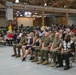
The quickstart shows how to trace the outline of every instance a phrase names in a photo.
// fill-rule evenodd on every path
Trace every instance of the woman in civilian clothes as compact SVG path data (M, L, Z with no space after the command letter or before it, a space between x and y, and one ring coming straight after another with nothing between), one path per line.
M25 60L27 55L28 55L29 51L29 49L32 47L33 43L34 38L33 40L34 34L31 32L28 36L28 38L27 45L23 45L22 48L22 61L24 61ZM31 58L32 58L32 57L31 56Z
M32 57L33 55L33 51L35 55L36 56L39 51L40 51L42 43L40 38L38 33L37 35L36 33L35 38L34 44L29 50L29 51L31 55ZM32 61L36 58L30 60L32 60Z
M12 31L8 31L7 34L7 38L6 42L7 42L9 46L11 46L13 41L13 35Z

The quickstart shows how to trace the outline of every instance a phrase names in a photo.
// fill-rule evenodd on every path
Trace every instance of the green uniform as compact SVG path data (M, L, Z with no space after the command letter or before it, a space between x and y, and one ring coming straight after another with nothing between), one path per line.
M50 44L52 44L54 40L54 37L51 36L50 39Z
M45 37L44 35L41 39L42 43L44 42Z
M16 54L17 55L16 47L17 49L18 47L18 56L20 56L20 50L23 44L25 44L26 40L27 41L26 37L21 37L20 43L18 44L13 44L13 48L14 54Z
M45 47L49 46L50 42L50 38L49 37L45 37L44 41L43 44L44 42L44 47Z
M60 44L62 44L62 40L60 38L59 40L55 39L54 38L53 44L53 48L55 48L59 47ZM53 58L53 62L56 62L56 54L61 50L54 51L56 50L52 51Z
M20 44L23 44L21 45L25 44L25 43L27 40L27 38L25 37L21 37Z
M45 37L43 44L45 45L43 46L47 48L43 49L42 48L40 52L41 56L42 60L44 56L48 61L48 56L49 48L46 46L49 46L50 42L51 42L50 37Z
M62 40L60 39L58 40L56 39L53 41L54 47L55 48L59 47L60 44L62 44Z
M50 44L51 43L53 42L53 38L47 37L45 37L43 44L44 44L44 48L42 48L40 52L41 56L41 58L38 62L37 64L41 64L42 63L44 65L48 64L48 54L50 51L49 52L50 49L48 47ZM43 57L45 57L45 61L43 61Z

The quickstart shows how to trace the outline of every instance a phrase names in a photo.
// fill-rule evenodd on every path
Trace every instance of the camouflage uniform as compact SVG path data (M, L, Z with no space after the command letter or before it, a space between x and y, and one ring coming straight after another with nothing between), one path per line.
M43 65L47 64L44 62L43 61L43 57L45 57L45 58L48 62L48 56L49 48L46 46L49 46L50 42L50 37L45 37L44 40L43 44L45 45L43 46L47 48L42 48L40 52L41 58L38 62L37 64L39 64L43 63Z
M13 48L14 54L12 56L20 57L20 50L23 44L25 44L26 40L27 41L26 37L21 37L20 43L18 44L13 44ZM18 56L17 53L16 48L18 48Z
M51 67L55 66L56 64L56 55L59 51L60 53L60 50L55 50L50 53L53 55L53 64L52 62ZM55 39L54 39L53 43L53 47L54 49L58 47L59 47L60 44L62 44L62 40L60 38L59 40Z
M44 42L45 37L44 35L41 39L42 43Z

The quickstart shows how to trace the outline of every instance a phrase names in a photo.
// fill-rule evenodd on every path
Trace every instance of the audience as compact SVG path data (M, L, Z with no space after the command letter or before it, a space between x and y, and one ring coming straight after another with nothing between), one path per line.
M70 62L69 58L75 55L76 51L75 52L76 42L76 26L74 25L70 26L62 25L64 24L59 25L57 24L53 24L50 26L46 26L38 27L40 26L34 27L25 27L23 26L19 28L23 28L22 29L18 29L11 31L7 31L7 34L3 31L0 32L0 36L2 39L2 40L6 41L6 42L9 46L13 45L13 49L14 55L13 53L12 57L20 57L21 55L22 61L25 61L28 54L30 54L31 58L30 56L30 60L32 60L32 62L37 62L37 64L41 64L46 65L49 63L49 53L51 56L52 54L53 62L51 62L51 67L57 66L55 67L59 68L57 67L62 67L64 66L63 63L65 63L65 65L64 70L66 70L70 69ZM25 28L25 30L21 30L24 28ZM22 50L22 52L19 51ZM65 60L65 62L62 61ZM1 39L0 41L1 43Z

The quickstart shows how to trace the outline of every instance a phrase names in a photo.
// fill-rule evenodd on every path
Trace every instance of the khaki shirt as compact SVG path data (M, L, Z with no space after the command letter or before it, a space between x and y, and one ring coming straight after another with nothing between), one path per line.
M45 38L44 35L41 39L42 44L43 43Z
M43 44L44 42L44 47L45 47L49 46L50 42L50 38L49 37L45 37L44 41Z
M55 38L51 36L50 39L50 43L53 43L54 39Z
M25 37L21 37L20 44L25 44L27 40L27 38Z
M60 44L62 44L62 40L60 38L59 40L55 39L54 39L53 43L54 47L55 48L59 47Z

